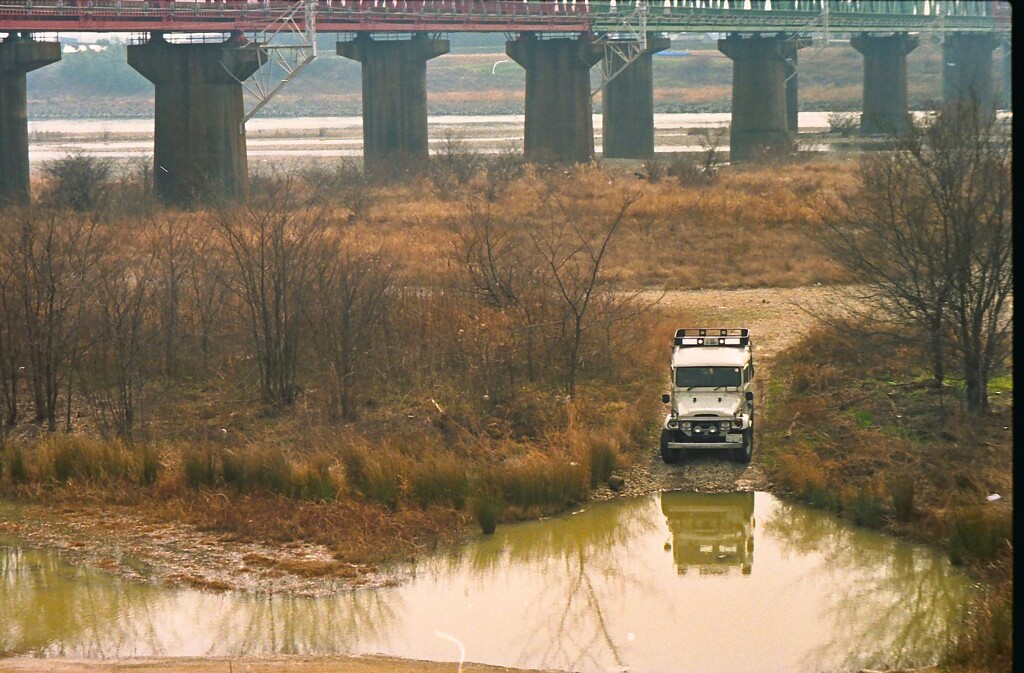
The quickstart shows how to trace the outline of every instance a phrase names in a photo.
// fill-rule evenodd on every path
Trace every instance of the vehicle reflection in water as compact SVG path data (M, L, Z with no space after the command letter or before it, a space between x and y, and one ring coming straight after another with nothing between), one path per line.
M672 536L671 548L678 574L685 574L693 567L702 575L727 573L733 570L747 576L752 572L754 545L754 492L739 493L704 494L684 492L662 492L661 497L661 508Z
M708 495L668 493L589 505L582 510L543 521L501 526L496 533L401 568L401 585L345 591L320 598L206 592L125 581L103 573L67 565L57 554L31 551L0 538L0 654L101 659L148 656L229 656L379 654L439 661L455 661L460 653L445 633L465 648L465 660L509 667L597 672L624 670L737 673L763 669L809 673L816 671L919 667L936 662L957 625L972 588L940 553L853 527L825 513L780 501L767 493ZM754 568L751 542L756 541L757 564Z

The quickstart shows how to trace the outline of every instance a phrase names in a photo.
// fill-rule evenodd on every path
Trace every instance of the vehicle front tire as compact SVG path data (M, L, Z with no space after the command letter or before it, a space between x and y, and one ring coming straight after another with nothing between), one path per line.
M749 428L743 432L743 437L742 446L734 450L734 461L745 464L751 462L754 445L754 435L753 428Z
M660 443L660 451L663 461L668 464L673 464L679 462L682 456L682 449L669 448L668 445L672 438L673 433L667 429L663 429L661 434Z

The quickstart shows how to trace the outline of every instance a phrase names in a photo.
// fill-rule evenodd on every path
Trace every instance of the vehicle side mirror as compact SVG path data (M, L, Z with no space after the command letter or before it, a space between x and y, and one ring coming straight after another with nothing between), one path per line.
M753 401L754 397L754 395L752 391L747 391L745 394L745 399L748 401Z
M663 393L661 397L661 399L662 403L666 404L670 403L671 399L670 395L667 393Z

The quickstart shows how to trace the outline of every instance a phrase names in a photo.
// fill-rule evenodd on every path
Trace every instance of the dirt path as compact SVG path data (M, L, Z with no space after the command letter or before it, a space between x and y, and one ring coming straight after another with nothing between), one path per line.
M814 287L737 290L706 290L666 293L659 304L670 313L678 312L681 321L679 326L699 326L746 327L751 330L754 358L757 369L756 384L760 403L764 402L764 391L775 356L807 333L815 321L813 314L824 312L835 292L834 288ZM655 450L650 451L650 458L634 464L625 476L626 484L620 495L640 495L663 490L682 490L702 492L716 492L770 490L771 486L761 465L755 448L753 461L748 465L742 465L723 458L720 453L709 451L690 456L683 464L666 465ZM595 499L607 499L617 496L610 491L602 488ZM682 325L687 320L699 320L700 324Z

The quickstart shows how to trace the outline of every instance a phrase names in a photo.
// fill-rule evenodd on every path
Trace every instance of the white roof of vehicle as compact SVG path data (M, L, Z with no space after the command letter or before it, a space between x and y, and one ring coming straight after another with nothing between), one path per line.
M671 367L704 366L727 366L744 367L750 361L750 351L748 347L729 347L716 346L712 347L694 347L676 348L672 356Z

